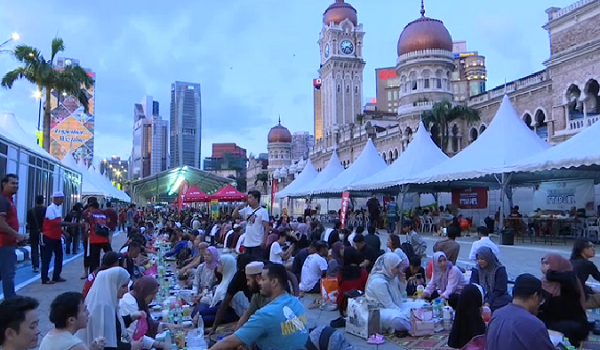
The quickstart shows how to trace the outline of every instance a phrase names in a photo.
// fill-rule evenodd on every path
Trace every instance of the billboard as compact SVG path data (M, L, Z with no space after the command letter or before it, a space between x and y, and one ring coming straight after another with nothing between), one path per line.
M55 91L51 92L51 115L50 154L60 160L64 157L67 152L71 152L77 163L81 160L88 166L92 164L94 152L95 105L95 85L88 89L84 89L89 102L89 113L85 113L83 107L79 102L76 96L70 95ZM95 80L95 75L92 71L87 74Z

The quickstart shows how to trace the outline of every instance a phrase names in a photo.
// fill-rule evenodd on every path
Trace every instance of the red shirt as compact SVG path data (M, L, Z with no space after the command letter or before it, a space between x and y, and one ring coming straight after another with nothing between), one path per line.
M89 232L90 232L89 237L89 244L102 244L109 243L109 238L97 235L96 234L96 221L104 221L105 224L107 219L103 210L97 209L93 209L88 212L87 216L89 223L90 227Z
M57 205L53 203L48 206L46 211L46 215L43 222L43 226L42 231L44 236L50 239L56 240L60 240L62 235L62 216L61 207L57 206Z
M338 308L345 310L347 299L344 295L347 292L354 290L364 291L369 274L364 268L361 271L361 275L359 279L349 280L343 280L340 271L337 276L338 282L338 295L337 300Z
M18 232L19 228L19 221L18 221L16 209L13 202L13 196L2 193L0 195L0 216L4 216L6 221L11 228ZM5 232L0 231L0 247L12 246L16 246L17 240L15 237Z
M115 210L111 208L108 208L104 210L104 212L106 216L109 221L107 223L107 227L109 227L111 231L115 231L118 223L118 216Z
M82 292L84 299L85 299L95 280L96 276L96 272L93 272L89 274L84 284Z

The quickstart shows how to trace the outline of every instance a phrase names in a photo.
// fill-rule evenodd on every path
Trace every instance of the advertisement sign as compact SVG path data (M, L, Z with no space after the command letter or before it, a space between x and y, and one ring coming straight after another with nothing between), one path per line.
M486 209L488 206L488 188L484 187L469 187L471 188L460 189L456 189L452 190L452 204L456 206L461 209Z
M595 196L594 185L593 180L586 180L553 181L549 182L543 182L535 188L533 199L533 207L545 210L570 210L572 207L593 209Z
M348 210L350 202L350 192L346 191L342 194L341 212L340 217L342 228L345 228L345 225L347 220Z
M50 144L50 153L60 161L67 152L71 152L77 163L82 159L86 166L90 166L93 160L94 150L95 106L95 85L88 89L82 88L88 99L89 103L89 110L86 114L83 107L76 96L60 93L54 90L51 93L51 121ZM87 73L95 80L95 75L92 71Z
M218 219L219 215L219 204L218 200L211 200L210 203L210 207L211 217L213 220Z

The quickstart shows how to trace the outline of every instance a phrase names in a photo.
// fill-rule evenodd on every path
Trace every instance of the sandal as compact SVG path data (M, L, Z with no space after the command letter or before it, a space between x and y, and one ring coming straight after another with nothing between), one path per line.
M367 341L368 344L380 345L385 343L385 340L383 335L376 333L369 337Z

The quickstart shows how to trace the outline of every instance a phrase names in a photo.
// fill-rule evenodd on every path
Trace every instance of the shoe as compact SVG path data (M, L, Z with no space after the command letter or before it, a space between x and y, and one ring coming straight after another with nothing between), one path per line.
M385 343L385 340L383 335L379 334L374 334L368 338L367 343L370 344L380 345Z
M47 280L49 281L42 281L42 284L47 285L52 285L56 283L57 282L53 281Z
M58 283L66 282L66 279L60 278L56 280L53 280L53 282Z
M39 268L33 268L33 273L39 273Z

